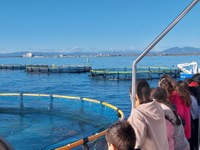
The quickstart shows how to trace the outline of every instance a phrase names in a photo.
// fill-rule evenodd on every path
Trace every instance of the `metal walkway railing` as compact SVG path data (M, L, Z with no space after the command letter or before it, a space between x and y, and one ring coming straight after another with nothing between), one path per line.
M132 66L132 93L131 97L132 101L132 108L134 107L135 103L135 97L136 93L135 89L136 85L136 74L137 66L136 66L141 59L158 43L176 24L193 8L199 1L200 0L194 0L179 14L181 15L179 15L168 25L166 29L164 29L158 37L143 51L136 59L133 63ZM199 134L198 139L200 142L200 136ZM199 124L200 122L200 113L199 115ZM200 134L200 126L199 129L198 133Z

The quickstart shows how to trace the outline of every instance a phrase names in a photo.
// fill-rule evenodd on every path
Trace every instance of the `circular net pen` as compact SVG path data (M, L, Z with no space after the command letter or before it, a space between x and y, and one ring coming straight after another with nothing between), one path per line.
M19 150L28 150L42 149L46 150L53 149L59 150L78 149L82 149L83 147L89 149L97 149L101 150L105 148L106 150L106 142L104 136L108 127L113 123L119 120L123 120L124 116L123 112L118 108L110 104L93 99L69 96L58 95L40 94L33 94L11 93L0 93L0 137L9 143L14 149Z
M91 78L98 79L118 80L131 80L132 78L132 68L128 67L124 68L114 68L98 69L94 69L90 70L90 74ZM138 67L137 70L137 74L136 72L137 78L150 80L153 79L158 79L165 74L169 75L174 78L178 78L180 75L180 71L178 68L174 67Z

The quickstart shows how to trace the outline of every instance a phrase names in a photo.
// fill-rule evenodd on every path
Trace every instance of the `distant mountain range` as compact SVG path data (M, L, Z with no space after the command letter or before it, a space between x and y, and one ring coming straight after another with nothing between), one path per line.
M30 52L35 56L41 56L50 57L62 55L71 56L91 55L137 55L141 53L141 51L125 50L127 51L110 51L92 52ZM154 51L149 53L149 55L200 55L200 48L188 47L178 48L180 47L174 47L162 51L156 52ZM0 57L22 57L22 55L23 55L29 52L30 51L24 51L22 52L3 53L0 53Z
M165 50L160 53L165 54L188 54L195 55L200 54L200 48L188 47L178 48L180 47L172 47L174 48L170 48Z

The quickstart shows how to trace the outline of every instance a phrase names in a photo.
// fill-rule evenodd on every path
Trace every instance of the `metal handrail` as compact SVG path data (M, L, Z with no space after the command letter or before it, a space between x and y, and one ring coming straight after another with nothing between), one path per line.
M133 109L135 104L136 86L136 71L137 67L136 66L139 61L156 45L172 28L189 12L199 1L200 0L193 0L193 2L192 2L182 11L178 17L177 17L168 25L166 29L162 31L158 37L141 53L136 59L133 63L132 66L132 88L131 95L132 105L132 109Z
M132 109L134 108L135 103L136 87L136 71L137 67L136 66L139 61L156 45L172 28L189 12L199 1L200 0L193 0L193 2L192 2L182 11L180 15L177 16L179 17L176 17L174 21L171 22L165 30L163 30L159 36L144 50L136 59L133 63L132 66L132 91L131 91ZM198 136L198 147L200 150L200 143L199 145L200 141L200 111L199 114L199 119Z

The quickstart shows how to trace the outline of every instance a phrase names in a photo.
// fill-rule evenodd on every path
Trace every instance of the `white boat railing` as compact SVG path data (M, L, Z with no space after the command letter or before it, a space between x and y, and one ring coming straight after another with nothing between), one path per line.
M194 74L198 73L198 63L196 61L192 61L194 62L186 63L178 64L177 67L183 72L189 74Z
M137 66L136 66L141 59L156 45L170 30L185 16L199 1L200 0L193 0L177 17L168 25L166 29L164 29L156 39L136 58L137 59L133 62L132 67L132 89L131 94L132 106L132 110L135 106L135 102L136 88L136 74ZM200 135L198 135L198 139L200 140ZM200 121L200 114L199 116L199 123ZM200 130L199 128L199 132L200 134Z

